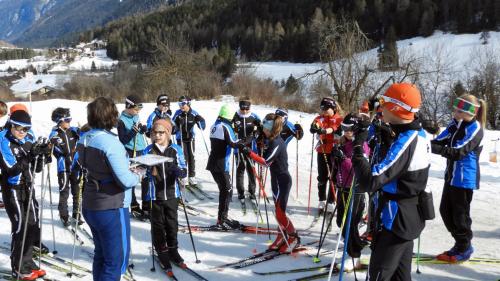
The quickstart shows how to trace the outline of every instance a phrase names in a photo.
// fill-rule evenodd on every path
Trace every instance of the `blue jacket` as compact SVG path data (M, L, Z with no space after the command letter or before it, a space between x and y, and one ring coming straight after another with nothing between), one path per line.
M231 121L224 119L219 117L211 128L210 133L211 151L207 163L206 169L212 172L230 172L230 162L231 150L236 146L237 140L233 129L231 125Z
M125 149L118 139L115 134L105 130L93 129L82 136L78 143L77 150L79 155L78 160L83 169L87 171L84 187L82 208L90 210L105 210L121 208L129 208L131 200L131 188L139 183L140 177L129 170L129 161L127 153Z
M418 196L426 189L430 164L430 144L426 137L425 131L421 128L418 119L409 124L391 125L396 136L385 157L381 162L371 166L365 157L363 149L359 146L354 148L353 164L356 178L359 183L359 192L373 192L381 190L381 199L378 213L383 227L404 240L412 240L418 237L425 226L425 222L418 209Z
M463 121L459 122L453 120L444 131L439 134L437 138L432 141L432 152L441 155L447 159L447 165L445 179L451 186L468 189L479 189L480 175L479 158L482 150L481 141L483 137L483 130L480 124L476 119L469 122Z
M120 142L129 150L141 151L145 149L147 145L144 135L136 133L132 128L134 124L139 123L139 115L132 116L123 111L120 116L120 118L117 129Z
M149 186L144 201L157 200L166 200L179 197L180 193L177 181L177 178L185 178L187 174L186 165L182 148L178 145L171 143L162 153L156 144L149 145L144 151L144 154L152 154L174 158L174 162L166 162L155 166L148 172Z
M53 146L53 153L57 160L57 166L58 172L70 172L71 168L71 164L73 160L76 149L76 145L80 136L79 133L79 129L76 127L71 127L65 131L59 127L55 126L49 135L49 139Z
M155 109L149 116L147 120L146 127L147 125L148 132L150 132L152 128L154 121L156 121L158 119L170 119L171 121L171 111L169 110L166 112L162 112L157 108L155 108Z

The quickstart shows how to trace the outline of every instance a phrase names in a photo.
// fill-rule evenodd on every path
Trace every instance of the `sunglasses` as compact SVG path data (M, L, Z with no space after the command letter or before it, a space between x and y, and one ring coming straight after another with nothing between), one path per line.
M72 121L72 117L64 117L66 118L62 118L61 117L60 122L67 122L68 123Z
M182 102L178 102L179 107L181 107L185 105L189 105L189 102L187 101L180 101Z
M152 131L153 135L162 135L166 134L166 131L153 131L153 133Z
M474 116L477 112L479 105L474 104L470 102L460 98L458 98L454 100L453 104L453 108L462 112L464 112L470 115Z
M31 127L15 126L14 125L14 129L19 132L23 133L27 133L29 131Z
M240 110L250 110L250 106L240 106Z

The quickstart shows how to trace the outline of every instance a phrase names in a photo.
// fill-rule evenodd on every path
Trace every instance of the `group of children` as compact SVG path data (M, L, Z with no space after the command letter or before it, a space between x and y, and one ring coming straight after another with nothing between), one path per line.
M479 187L479 159L486 107L484 103L471 95L459 96L454 103L453 119L449 126L430 143L427 139L417 114L421 101L420 93L413 84L397 83L390 86L382 97L369 101L369 108L345 115L337 102L331 97L322 98L320 105L321 112L312 122L310 132L318 139L315 148L317 154L319 214L329 214L337 210L337 226L344 226L347 212L352 212L349 226L345 226L342 233L347 242L347 252L352 258L352 268L360 267L359 257L365 244L357 228L363 217L364 208L368 205L368 228L372 243L372 253L369 274L374 280L410 280L413 240L419 236L427 219L421 198L425 191L430 163L430 151L448 159L440 211L446 227L457 242L452 248L436 257L441 260L460 261L469 259L473 251L470 211L473 190ZM300 140L304 134L301 124L291 124L286 109L280 108L261 119L251 111L251 101L243 97L236 112L228 105L223 105L210 131L210 152L206 168L211 174L219 189L219 206L216 226L222 228L237 228L240 224L228 216L233 187L232 168L236 167L236 185L238 200L245 200L244 173L248 176L248 198L255 201L257 192L264 192L262 174L256 166L270 171L271 187L279 233L269 249L285 252L290 251L300 243L300 236L286 212L292 181L288 168L287 144L294 138ZM138 202L132 190L131 214L150 219L152 228L152 240L160 261L165 268L171 268L170 262L183 266L184 262L178 251L177 232L177 210L181 193L180 186L197 184L195 166L195 128L206 129L205 119L191 107L191 101L186 95L179 98L177 111L172 115L169 96L162 94L157 97L157 106L143 125L138 118L143 105L141 97L132 94L125 99L125 109L118 118L118 137L129 157L151 154L169 157L174 160L151 167L141 182L142 207ZM84 131L72 126L70 109L57 107L52 113L52 120L56 124L49 136L49 145L36 141L31 129L31 117L26 109L11 110L8 122L0 135L1 155L1 181L3 201L12 224L12 247L11 264L14 276L22 280L32 280L45 274L32 262L32 247L40 238L36 230L38 210L32 187L33 174L54 156L57 164L60 196L58 208L61 221L68 227L72 221L80 223L79 184L82 179L82 172L78 162L77 143ZM67 203L70 191L73 197L73 212L70 220ZM28 235L24 238L22 219L29 217ZM105 186L111 179L98 179L99 186ZM0 103L0 113L7 113L6 105ZM230 163L233 152L235 163ZM370 199L365 203L366 192Z

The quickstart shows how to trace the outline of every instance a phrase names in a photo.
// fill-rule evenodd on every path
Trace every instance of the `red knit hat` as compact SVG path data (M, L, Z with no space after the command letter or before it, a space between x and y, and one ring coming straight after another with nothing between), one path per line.
M12 105L9 110L10 115L11 114L16 111L20 110L24 111L28 113L28 109L27 108L24 104L20 103L15 103L17 104Z
M400 118L408 120L413 120L416 112L418 112L421 105L421 96L420 92L414 84L408 83L395 83L390 86L380 100L380 104L395 115Z
M172 126L171 122L168 121L164 119L157 119L153 124L153 129L156 125L160 125L162 126L167 130L169 134L172 132Z

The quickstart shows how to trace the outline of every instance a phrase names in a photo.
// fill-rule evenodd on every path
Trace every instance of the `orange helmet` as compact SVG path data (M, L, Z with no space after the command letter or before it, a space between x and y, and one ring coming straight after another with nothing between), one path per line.
M17 103L11 106L9 111L10 113L11 114L16 111L21 110L26 112L29 113L27 108L24 104L20 103Z
M395 83L390 86L385 93L380 99L380 104L395 115L400 118L408 120L413 120L416 112L418 112L421 105L421 96L420 92L414 84L408 83Z

